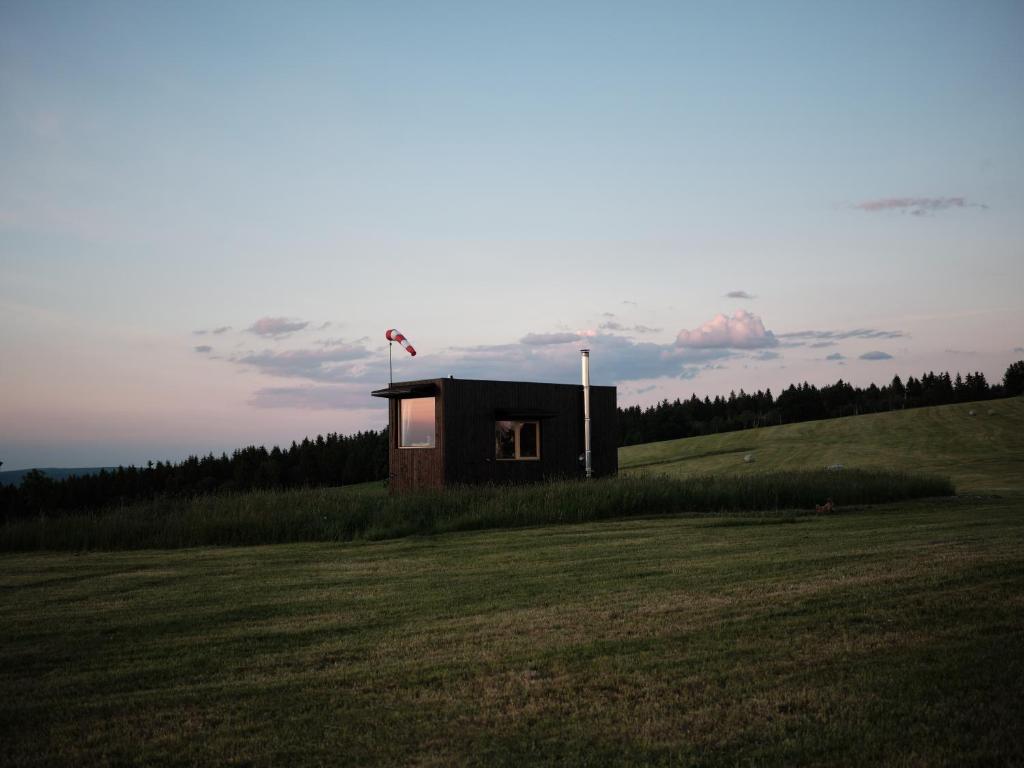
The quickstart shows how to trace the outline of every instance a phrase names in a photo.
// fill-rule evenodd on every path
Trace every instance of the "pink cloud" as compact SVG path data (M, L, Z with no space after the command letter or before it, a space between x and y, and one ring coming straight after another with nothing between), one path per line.
M870 200L855 204L854 208L868 212L875 212L893 210L917 216L922 216L932 212L954 208L974 207L984 209L988 207L984 204L970 203L963 197L899 197Z
M746 349L775 346L779 343L771 331L766 330L761 318L744 310L737 310L730 316L721 313L694 330L680 330L676 340L676 346L681 347L708 348L727 348Z

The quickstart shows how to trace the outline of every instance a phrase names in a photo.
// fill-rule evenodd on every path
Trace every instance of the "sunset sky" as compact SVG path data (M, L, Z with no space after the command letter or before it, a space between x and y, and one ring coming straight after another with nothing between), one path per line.
M368 392L388 383L386 328L399 328L420 352L414 359L395 348L395 378L458 377L575 382L580 348L591 347L593 382L619 386L619 405L785 386L792 381L878 383L928 370L983 371L993 383L1024 353L1024 9L1020 2L458 3L57 2L4 0L0 4L0 456L5 468L129 464L384 426L386 414Z

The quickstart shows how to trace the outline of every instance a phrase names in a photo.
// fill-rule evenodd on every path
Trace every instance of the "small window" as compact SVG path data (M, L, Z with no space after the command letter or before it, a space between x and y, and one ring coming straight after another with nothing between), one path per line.
M435 397L430 397L399 399L400 415L400 432L399 447L408 448L435 448Z
M540 458L540 425L538 421L518 421L503 420L495 422L496 460L536 460Z

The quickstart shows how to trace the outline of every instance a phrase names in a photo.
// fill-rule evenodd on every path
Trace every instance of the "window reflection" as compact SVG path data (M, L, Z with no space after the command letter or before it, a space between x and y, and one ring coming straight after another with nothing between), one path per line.
M421 398L403 399L399 401L400 407L400 447L429 448L435 447L435 397L423 397Z
M496 449L496 459L516 459L515 444L515 423L511 421L497 421L495 425Z
M495 422L495 457L499 460L512 460L539 459L539 421L521 421L501 420Z

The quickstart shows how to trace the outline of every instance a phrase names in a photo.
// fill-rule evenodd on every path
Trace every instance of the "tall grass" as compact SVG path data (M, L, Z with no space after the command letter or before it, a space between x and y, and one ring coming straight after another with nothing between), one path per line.
M206 496L189 499L159 499L96 513L33 518L8 522L0 530L0 550L64 550L173 548L210 545L249 545L309 541L371 540L451 531L581 522L628 516L787 510L812 510L815 504L831 497L838 507L954 494L953 484L946 478L889 472L846 470L841 472L799 471L744 476L673 478L657 476L622 477L590 481L568 481L522 486L470 486L391 497L382 489L313 489Z

